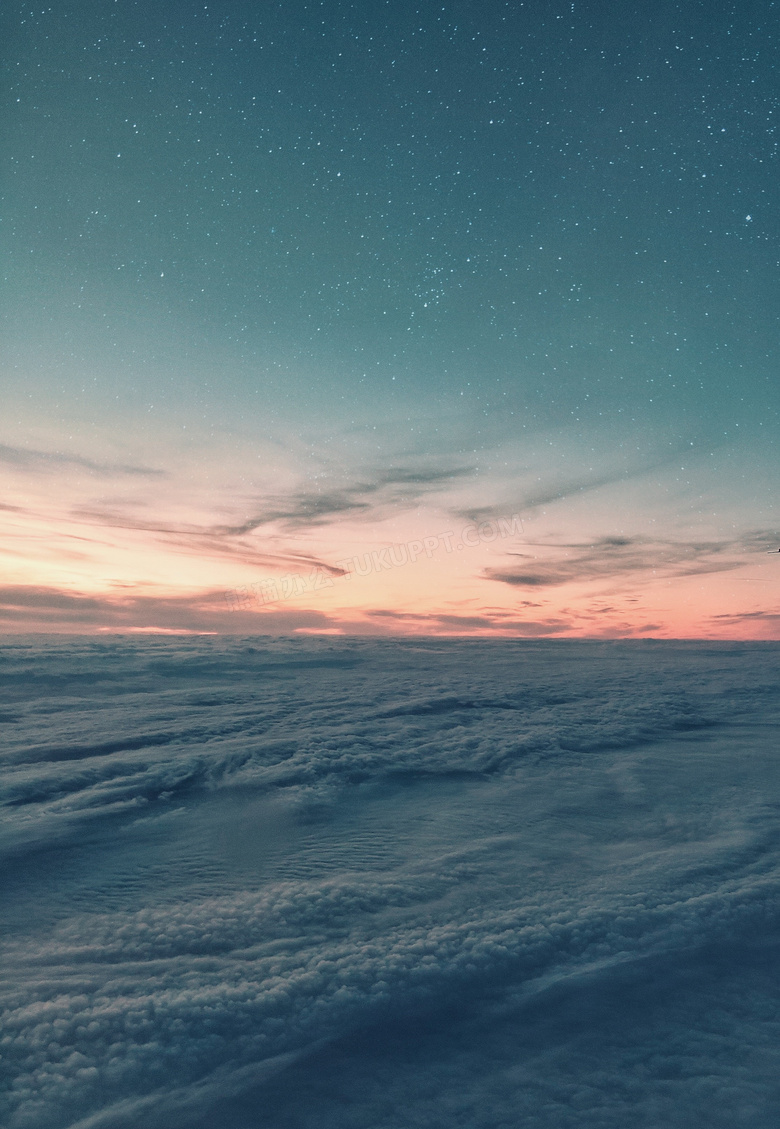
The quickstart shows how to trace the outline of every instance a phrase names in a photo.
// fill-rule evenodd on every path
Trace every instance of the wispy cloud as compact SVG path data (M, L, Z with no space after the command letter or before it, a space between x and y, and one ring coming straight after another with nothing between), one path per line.
M100 462L81 456L56 451L49 452L0 444L0 462L31 471L55 471L62 468L73 468L86 471L97 476L108 476L125 475L147 477L167 477L167 472L159 469L129 464Z
M160 520L152 516L152 499L146 505L147 515L137 513L137 499L133 502L136 512L123 505L78 505L71 509L70 516L78 522L113 529L122 529L160 535L161 539L182 553L218 558L269 569L302 568L321 568L333 576L343 575L343 569L304 552L260 550L250 535L258 531L272 529L282 536L326 526L342 518L362 518L378 520L392 512L414 508L425 495L473 472L469 466L450 466L443 468L397 466L367 474L357 481L336 487L301 490L246 503L246 516L236 521L201 523Z
M776 542L776 533L768 531L754 531L741 538L718 541L669 541L639 536L602 537L590 543L563 543L545 542L535 543L534 547L545 550L544 554L509 553L510 560L506 565L487 569L482 574L485 578L520 587L542 587L562 585L570 582L606 579L633 573L659 572L679 576L729 571L744 566L746 554L761 551Z
M527 487L512 495L510 501L497 504L473 506L456 510L454 515L465 520L478 523L482 521L494 519L507 512L520 512L527 513L541 506L573 496L595 491L605 486L621 482L632 475L622 469L600 475L566 480L543 486Z
M775 630L780 624L780 611L759 611L715 614L709 618L715 624L721 626L725 624L736 626L743 624L753 624L764 625Z
M129 516L119 508L80 507L71 511L71 516L79 521L109 529L118 529L163 535L159 538L179 553L224 561L226 557L232 562L270 570L287 569L323 569L331 576L342 576L346 571L311 554L292 551L274 552L258 549L257 545L245 539L233 527L182 523L159 523Z
M510 492L502 489L502 499L494 503L469 506L453 511L455 516L474 522L494 519L508 512L529 514L540 507L589 494L610 486L621 486L674 465L682 455L690 457L690 447L677 445L664 451L663 456L647 457L637 456L634 462L627 461L620 465L590 467L575 476L561 477L551 473L516 485ZM532 473L527 468L526 475Z
M357 516L362 514L376 516L378 511L410 507L432 490L473 474L473 468L469 466L456 466L442 469L418 467L396 467L375 471L357 482L334 489L310 490L299 491L284 497L264 501L253 514L240 523L213 527L211 533L227 535L242 535L267 525L279 523L291 529L321 525L345 515Z

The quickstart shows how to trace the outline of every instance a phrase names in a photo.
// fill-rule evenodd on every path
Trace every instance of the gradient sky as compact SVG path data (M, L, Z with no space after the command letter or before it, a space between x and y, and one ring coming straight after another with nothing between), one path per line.
M757 3L369 2L198 3L68 0L48 7L5 5L2 170L2 312L0 622L6 632L138 630L780 638L780 523L778 516L778 172L778 4Z

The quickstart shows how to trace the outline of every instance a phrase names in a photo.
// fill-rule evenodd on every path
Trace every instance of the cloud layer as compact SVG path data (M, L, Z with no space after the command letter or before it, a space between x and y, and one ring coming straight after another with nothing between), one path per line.
M497 1125L517 1120L540 1126L623 1126L629 1109L639 1125L738 1124L749 1107L751 1124L769 1128L777 1111L772 1032L780 1019L780 994L770 987L780 860L774 830L774 748L767 735L777 720L776 650L770 645L726 645L294 640L91 640L8 641L3 649L2 867L6 878L2 1067L7 1083L3 1121L12 1128L174 1126L324 1126Z

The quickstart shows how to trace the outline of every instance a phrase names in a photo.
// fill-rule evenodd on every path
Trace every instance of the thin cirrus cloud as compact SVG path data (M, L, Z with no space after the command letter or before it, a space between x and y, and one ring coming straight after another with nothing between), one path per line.
M591 543L542 543L537 546L551 553L563 551L568 555L561 557L546 556L542 559L527 553L508 553L514 560L505 566L484 569L483 578L518 587L550 587L575 582L617 578L624 575L651 571L683 576L734 570L744 565L746 554L764 550L776 540L772 531L758 530L739 538L719 541L668 541L641 537L603 537Z
M714 615L710 618L715 624L733 626L756 624L777 627L780 623L780 611L751 611L742 613L723 613Z
M246 534L269 524L280 523L292 529L325 524L344 515L377 517L385 510L404 509L418 503L420 499L431 491L474 473L474 467L458 466L442 469L393 467L383 471L375 471L368 479L340 489L322 492L304 491L291 494L289 498L278 500L238 525L215 527L213 531L229 535Z
M120 510L81 508L72 510L72 516L77 520L105 528L120 529L162 535L160 539L169 549L191 556L223 560L227 558L233 563L274 570L292 568L321 569L333 576L344 576L344 570L313 555L304 553L259 551L252 543L242 539L238 528L223 526L201 526L183 523L156 523L130 517Z
M660 470L673 463L677 456L673 451L660 458L641 460L634 466L621 466L604 469L599 473L592 470L588 473L564 478L554 475L545 483L538 479L534 484L514 489L508 500L498 503L467 506L453 511L454 516L475 523L497 519L509 512L529 513L541 507L597 491L610 486L618 486Z
M442 469L424 469L397 467L377 472L352 485L329 490L304 490L265 500L244 521L229 523L195 524L151 520L129 515L119 507L78 506L71 511L73 518L98 525L167 535L177 539L194 538L208 539L203 544L213 551L225 539L242 537L268 526L274 525L290 532L327 525L343 517L359 517L376 520L390 512L408 509L435 490L473 473L472 467L453 467ZM232 547L225 550L232 555Z
M117 475L124 475L154 478L168 477L167 472L157 468L121 463L104 463L83 456L57 452L50 452L0 444L0 462L28 471L37 472L55 471L64 468L83 470L100 477L113 477Z
M600 456L600 465L596 465L594 451L587 452L582 459L583 470L580 474L563 476L551 468L543 475L537 474L527 467L520 472L528 476L533 475L533 480L512 485L510 491L504 485L501 501L485 504L474 504L452 509L453 516L469 522L477 523L499 519L509 513L521 513L529 515L543 507L576 499L610 487L621 489L650 475L661 474L677 466L681 457L689 458L692 441L686 446L671 443L660 455L657 450L642 454L631 454L621 450L610 457L610 465L605 466ZM715 449L719 442L710 440L707 449ZM617 466L614 462L615 458L622 460Z
M527 491L515 496L509 506L498 504L472 506L455 510L453 515L465 521L477 523L493 520L505 515L510 508L512 512L528 512L554 502L562 501L571 496L594 491L625 480L626 476L624 471L616 472L594 478L567 480L548 487Z

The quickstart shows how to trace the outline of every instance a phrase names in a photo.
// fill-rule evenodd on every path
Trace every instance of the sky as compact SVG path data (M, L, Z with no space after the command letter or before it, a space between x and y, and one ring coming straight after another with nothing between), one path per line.
M6 4L3 19L2 289L0 622L5 632L215 632L747 638L780 638L778 479L778 9L776 3L417 2L151 3L67 0L51 6Z

